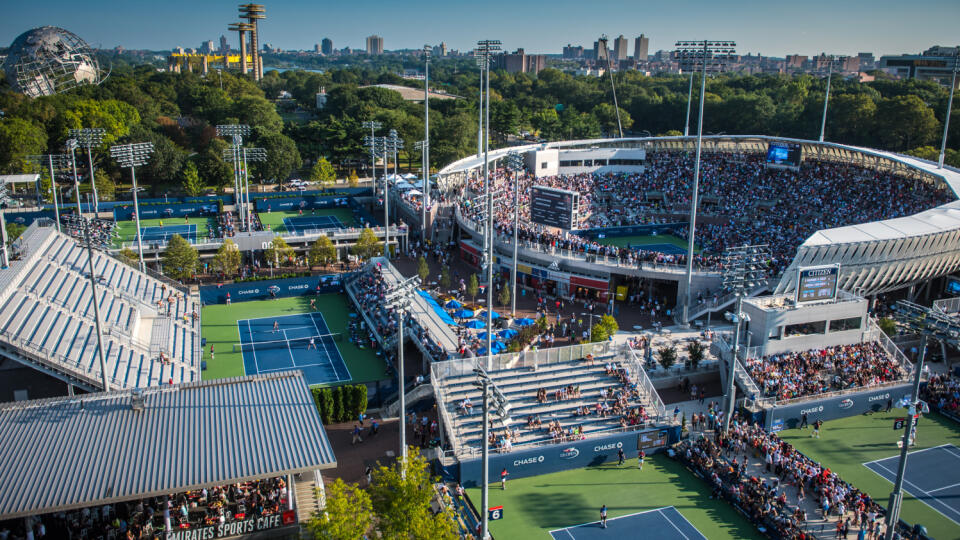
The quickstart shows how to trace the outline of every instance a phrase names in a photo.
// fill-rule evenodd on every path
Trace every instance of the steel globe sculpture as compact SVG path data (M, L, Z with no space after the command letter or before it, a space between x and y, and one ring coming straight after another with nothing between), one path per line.
M101 77L99 65L92 51L86 42L75 34L59 27L45 26L27 31L17 37L11 45L4 63L4 71L7 80L14 90L31 97L35 97L56 94L84 84L99 84Z

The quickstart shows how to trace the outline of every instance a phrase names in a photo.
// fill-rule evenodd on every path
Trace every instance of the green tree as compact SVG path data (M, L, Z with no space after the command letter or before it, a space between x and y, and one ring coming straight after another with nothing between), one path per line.
M359 186L359 176L357 175L356 170L351 170L351 171L348 177L348 184L350 188L355 188Z
M441 267L441 273L439 282L440 286L443 291L449 291L452 283L450 272L448 266L445 265Z
M334 262L337 258L337 250L328 236L322 234L318 239L311 247L308 256L310 266L324 266Z
M289 246L281 236L275 236L269 248L264 251L264 255L268 264L274 264L279 266L283 266L289 263L292 263L295 256L295 249Z
M430 273L429 267L425 258L422 255L418 260L417 273L422 283L426 283L428 277Z
M333 166L325 157L320 157L311 169L309 179L320 184L321 188L325 190L336 181L336 175Z
M888 336L892 337L896 335L897 331L896 323L893 318L887 317L878 319L878 325L881 330Z
M307 533L313 538L319 540L356 540L364 537L374 522L373 508L370 496L365 491L355 484L347 484L337 477L332 483L328 483L324 488L326 492L325 505L323 510L313 515L306 524Z
M233 167L222 159L222 150L227 148L226 143L218 139L214 139L207 149L195 157L196 164L202 183L214 187L218 193L222 194L226 186L231 185L233 178Z
M666 369L668 369L675 364L677 357L677 352L675 346L671 345L669 346L660 347L657 352L658 354L660 364Z
M698 341L691 341L686 347L692 368L696 369L705 356L706 349L702 343Z
M351 247L351 252L362 259L369 259L381 253L383 249L382 244L377 238L372 229L366 227L360 231L359 237L354 246Z
M200 179L197 166L191 161L187 161L181 172L181 181L184 193L188 196L193 197L203 195L204 187Z
M476 297L479 291L479 284L478 279L476 274L471 274L469 279L467 285L466 293L471 297L473 302L476 302Z
M199 256L197 250L186 240L177 233L170 237L163 259L163 268L164 274L174 279L182 280L190 278L195 272L199 263Z
M230 276L236 275L239 270L242 258L242 255L239 250L237 245L230 239L225 239L223 243L212 259L212 267L215 272Z
M511 301L511 290L509 285L505 284L500 290L498 297L499 302L501 306L506 306L510 305Z
M300 168L302 164L300 153L295 143L288 137L279 133L258 130L259 135L256 142L267 151L266 161L258 162L255 167L261 178L268 182L281 182L288 178L293 171Z
M7 236L7 241L8 245L12 244L26 229L26 226L16 223L11 222L7 222L5 225Z
M377 528L382 538L428 540L454 540L458 538L452 512L446 504L439 513L434 514L430 504L434 491L432 487L437 479L430 476L428 463L415 447L409 447L407 457L396 461L393 466L379 466L373 472L371 485L368 489L377 520Z
M137 253L130 248L124 248L119 251L118 257L123 263L134 268L139 268L139 258Z
M47 147L47 135L43 128L34 124L24 118L11 117L0 121L0 172L15 174L32 171L34 166L28 161L28 156L32 155L43 154Z
M98 201L111 201L115 200L115 194L116 186L104 170L97 170L95 177Z
M938 133L938 123L931 109L917 95L906 95L882 100L878 104L874 122L878 137L885 147L892 150L904 150L927 144L935 139Z

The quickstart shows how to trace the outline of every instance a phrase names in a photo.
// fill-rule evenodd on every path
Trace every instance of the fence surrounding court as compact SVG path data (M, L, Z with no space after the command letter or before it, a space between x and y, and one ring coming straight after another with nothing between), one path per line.
M343 292L342 274L330 274L319 276L309 276L296 278L278 279L205 286L200 287L200 299L203 305L225 303L229 292L231 302L236 302L267 299L277 297L288 297Z
M160 219L192 216L215 216L218 211L218 206L215 200L211 203L199 203L143 204L139 204L139 214L141 219ZM113 212L115 221L129 221L134 219L134 205L114 205Z

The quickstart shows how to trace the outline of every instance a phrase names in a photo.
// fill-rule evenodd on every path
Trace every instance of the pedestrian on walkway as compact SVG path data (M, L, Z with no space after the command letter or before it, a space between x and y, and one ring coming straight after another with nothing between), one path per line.
M622 466L625 460L625 456L622 448L618 448L618 467Z
M799 427L800 429L804 429L808 427L808 418L807 413L803 413L802 416L801 422Z
M354 445L358 442L362 442L361 434L362 430L359 424L356 424L352 432L352 440L351 444Z

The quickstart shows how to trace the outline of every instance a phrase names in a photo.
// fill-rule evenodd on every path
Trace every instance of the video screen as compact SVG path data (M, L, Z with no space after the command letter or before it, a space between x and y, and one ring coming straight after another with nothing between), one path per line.
M955 295L960 296L960 278L954 277L948 277L946 285L946 292Z
M794 167L799 167L802 154L801 145L793 143L770 143L768 146L767 158L766 159L767 164Z

